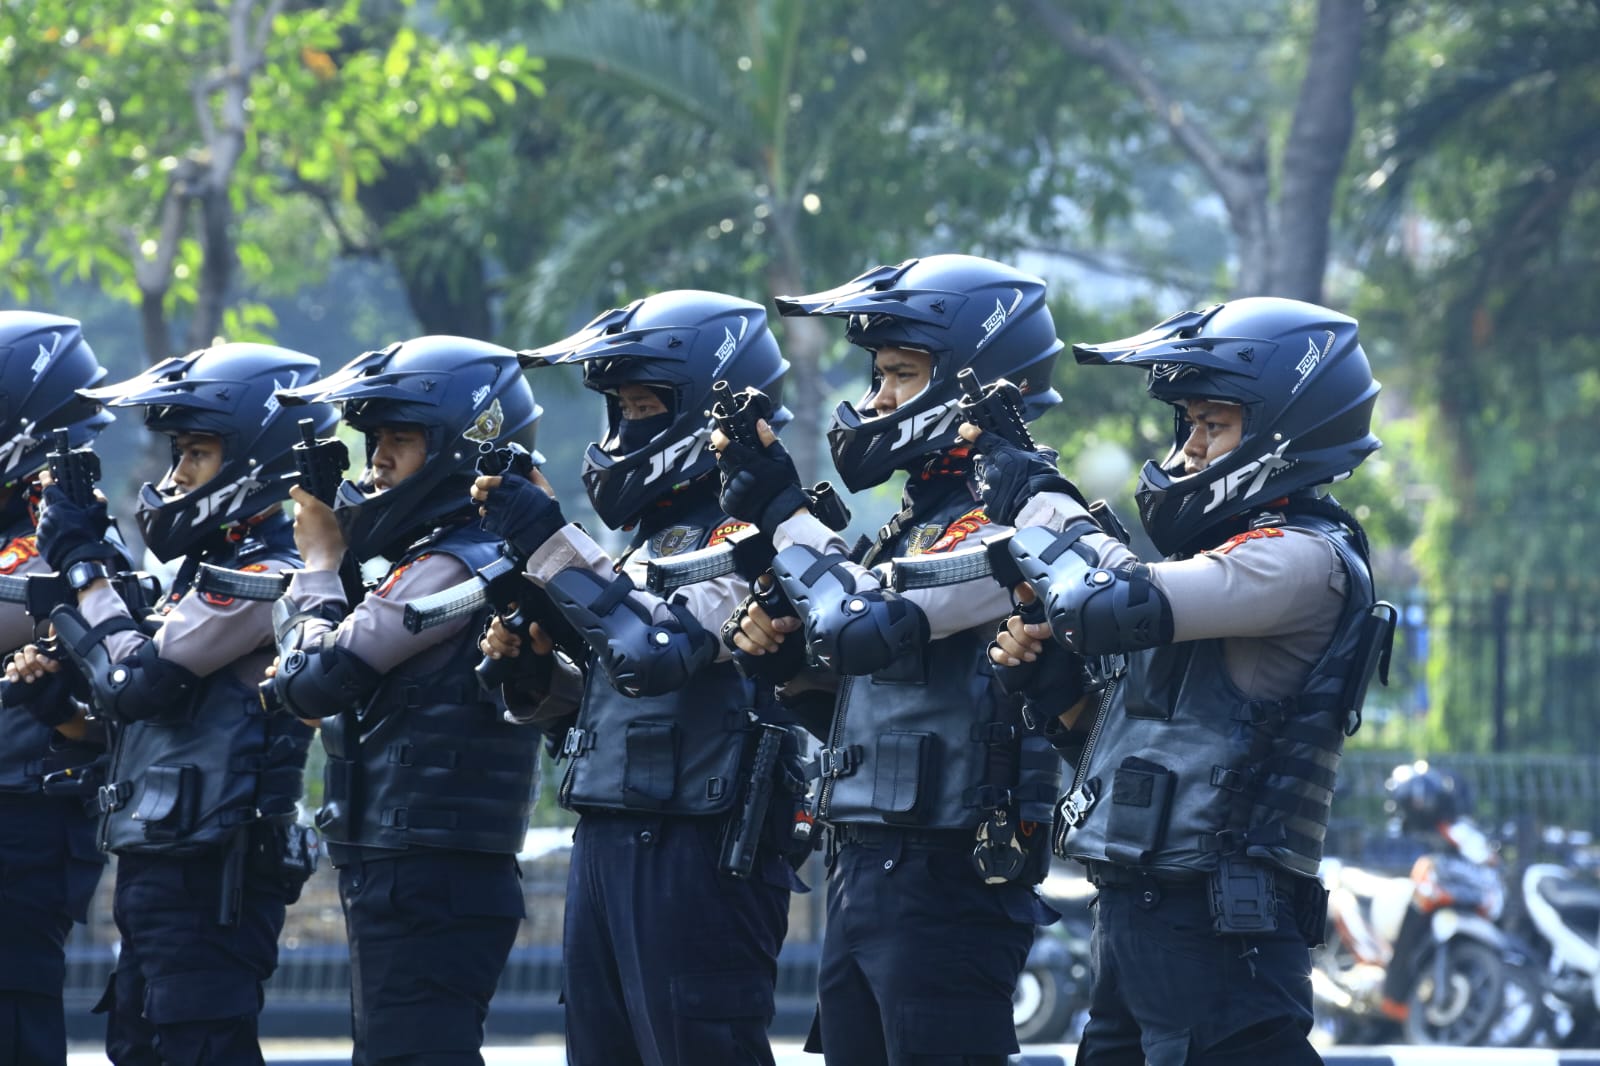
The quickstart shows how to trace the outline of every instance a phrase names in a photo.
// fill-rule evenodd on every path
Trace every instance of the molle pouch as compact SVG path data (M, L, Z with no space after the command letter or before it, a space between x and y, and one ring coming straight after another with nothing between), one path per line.
M1106 829L1106 856L1115 863L1141 865L1161 847L1167 826L1177 776L1167 768L1135 756L1124 759L1114 773L1110 795L1111 807Z
M646 809L659 809L672 799L676 790L677 762L677 727L671 722L636 721L628 723L625 742L623 777L623 793L630 807Z
M873 765L874 771L872 808L884 815L886 821L916 821L922 799L923 783L928 776L935 738L930 733L893 731L879 736Z
M1277 928L1277 903L1274 873L1264 866L1230 855L1223 855L1216 870L1210 876L1210 907L1214 930L1221 935L1250 935L1271 932Z
M1362 630L1352 669L1348 674L1345 690L1341 698L1342 727L1347 736L1353 736L1360 727L1362 707L1372 678L1376 674L1383 685L1387 686L1392 643L1397 620L1397 609L1387 601L1378 601L1361 620Z
M1125 714L1130 718L1160 720L1170 720L1176 702L1170 689L1181 681L1188 656L1189 644L1165 646L1127 654L1127 675L1124 687Z
M156 766L148 767L143 776L141 797L131 817L142 823L147 840L160 841L179 839L191 833L195 827L199 790L199 770L194 765Z

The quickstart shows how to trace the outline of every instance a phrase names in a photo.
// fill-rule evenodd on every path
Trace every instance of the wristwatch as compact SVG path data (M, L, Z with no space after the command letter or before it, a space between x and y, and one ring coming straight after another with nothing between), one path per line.
M107 579L111 576L106 564L99 560L84 560L73 564L66 570L66 582L73 591L81 591L98 580Z

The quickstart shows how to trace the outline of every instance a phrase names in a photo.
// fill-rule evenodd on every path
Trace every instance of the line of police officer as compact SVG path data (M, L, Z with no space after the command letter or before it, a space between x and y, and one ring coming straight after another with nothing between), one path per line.
M319 722L329 764L319 825L338 870L351 948L355 1062L477 1063L487 1006L523 912L514 856L528 821L540 737L565 765L559 802L579 813L566 904L564 1001L573 1063L771 1063L766 1033L795 867L820 837L829 860L828 913L812 1042L830 1063L998 1063L1017 1050L1009 1002L1037 923L1054 918L1037 896L1053 820L1059 853L1087 862L1106 902L1128 887L1193 955L1239 960L1226 972L1138 957L1125 928L1096 931L1100 984L1082 1061L1209 1061L1246 1046L1308 1054L1309 993L1294 972L1318 903L1313 876L1347 712L1370 670L1372 596L1359 526L1313 487L1346 475L1377 442L1366 430L1375 388L1349 318L1289 300L1233 301L1104 349L1077 348L1078 359L1147 366L1154 396L1180 409L1174 455L1144 472L1140 517L1172 562L1142 565L1089 514L1049 454L959 429L959 371L1018 384L1029 419L1060 400L1051 383L1059 342L1039 279L991 260L943 254L878 268L830 291L778 301L782 313L837 317L871 362L864 401L839 405L828 433L837 472L853 491L908 473L901 510L853 550L814 516L780 442L783 362L760 305L714 293L673 290L606 313L566 340L519 354L478 341L428 336L364 354L324 379L306 357L263 346L220 345L81 397L145 410L149 428L174 436L174 468L142 493L137 516L157 555L187 559L153 621L139 626L106 581L116 563L104 510L45 487L37 546L78 598L53 612L58 646L29 645L7 665L8 685L38 724L17 740L58 749L76 729L107 732L113 763L97 796L119 864L117 920L127 946L107 998L114 1062L259 1061L254 1025L284 911L304 877L304 838L290 826L309 729ZM616 560L564 514L542 473L473 478L480 447L529 436L538 414L523 369L576 363L607 405L607 435L587 450L581 478L600 520L631 535ZM328 505L296 487L293 531L282 514L292 424L310 415L326 433L334 404L367 441L366 470ZM407 604L470 578L499 556L521 568L541 609L490 621L488 607L415 633L403 624ZM753 523L771 540L771 567L652 595L641 578L648 561L728 541ZM1008 550L1027 581L1014 592L986 576L912 593L892 589L892 559L967 550L1016 529ZM295 574L274 612L193 589L200 561ZM712 435L705 414L717 381L766 391L774 406L757 444ZM1148 993L1156 965L1209 989L1249 971L1248 1008L1179 1017L1189 999ZM1275 631L1212 621L1288 575L1303 575ZM729 862L728 836L757 783L774 786L754 864ZM338 578L347 555L392 564L358 603ZM218 957L189 967L155 944L194 938ZM8 374L35 338L0 315ZM1211 455L1191 447L1201 416L1228 412ZM488 687L473 677L481 652L510 670ZM776 730L783 745L751 781L760 739ZM18 439L51 428L42 412L19 415ZM1014 616L1013 595L1041 599L1045 615ZM283 427L281 442L249 439L261 427ZM1059 812L1063 762L1076 772ZM31 796L37 778L0 785ZM60 997L43 978L25 992Z

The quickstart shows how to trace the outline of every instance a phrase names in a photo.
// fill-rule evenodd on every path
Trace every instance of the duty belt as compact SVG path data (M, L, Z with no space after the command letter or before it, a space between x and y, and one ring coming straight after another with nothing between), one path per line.
M1164 884L1195 882L1202 880L1205 875L1199 872L1184 872L1127 866L1106 862L1089 862L1084 864L1087 880L1097 888L1135 886L1153 882Z
M830 826L835 842L840 845L855 845L877 846L896 841L906 845L958 848L970 849L975 839L975 830L956 829L952 830L927 830L868 824L849 823Z

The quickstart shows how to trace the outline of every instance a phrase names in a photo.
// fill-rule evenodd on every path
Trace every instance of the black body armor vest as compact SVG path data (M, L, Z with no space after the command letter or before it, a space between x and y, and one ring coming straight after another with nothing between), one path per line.
M696 815L719 814L728 811L737 798L741 760L750 734L754 689L728 661L701 668L681 690L650 697L628 697L606 682L603 670L591 659L583 700L575 725L567 731L559 757L570 760L559 794L561 806L578 811L593 809ZM713 498L697 493L646 519L625 559L630 571L650 559L700 549L740 525L723 514Z
M101 848L115 852L190 854L219 849L231 842L238 828L256 820L292 820L303 789L303 776L312 730L292 717L263 715L255 682L240 679L243 674L258 679L273 657L272 645L265 640L260 650L203 678L189 713L166 721L141 721L115 726L109 783L101 788ZM274 570L298 565L289 519L279 514L253 527L245 540L204 556L203 561L234 569L261 563ZM192 586L202 555L188 557L156 615L168 613Z
M1060 762L1045 739L1025 734L1020 699L1006 696L995 683L986 650L996 628L989 622L927 643L915 654L868 675L843 678L828 742L820 757L821 781L816 793L816 817L831 823L870 823L929 829L973 829L993 810L1004 809L1025 820L1049 823L1051 807L1059 790ZM907 507L880 534L863 565L884 558L971 546L960 541L987 523L963 476L945 475L920 482L914 474L907 487Z
M324 805L316 817L335 865L347 862L355 847L394 850L422 847L513 855L523 847L537 785L539 733L507 722L499 705L479 687L473 671L481 657L476 644L488 612L487 607L452 637L385 675L365 707L322 720L322 739L327 752ZM390 574L428 554L448 555L474 571L495 559L501 542L474 521L439 530L409 547Z
M1358 533L1332 518L1296 513L1275 523L1323 536L1337 552L1349 577L1345 606L1329 646L1311 670L1299 694L1282 700L1253 700L1240 693L1228 676L1221 639L1168 645L1128 655L1129 670L1102 705L1103 729L1083 754L1082 793L1095 797L1082 820L1066 837L1064 855L1086 862L1112 862L1180 873L1213 871L1224 853L1259 859L1297 875L1316 876L1345 737L1354 730L1379 643L1387 641L1386 604L1378 604Z

